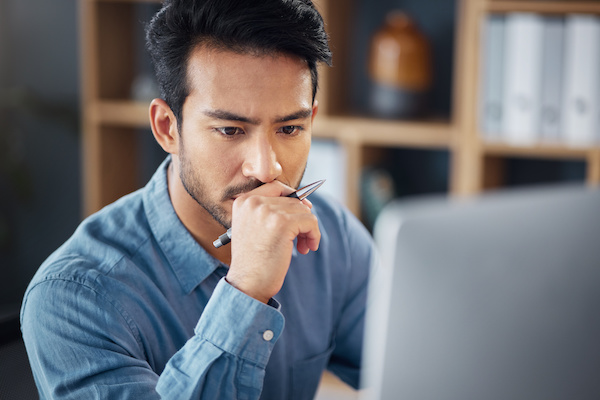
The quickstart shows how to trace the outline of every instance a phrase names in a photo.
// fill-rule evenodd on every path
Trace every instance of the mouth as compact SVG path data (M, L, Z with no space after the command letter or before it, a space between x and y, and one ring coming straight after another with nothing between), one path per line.
M240 185L233 186L228 189L223 197L227 200L234 200L240 196L252 190L253 190L262 185L262 183L253 180Z

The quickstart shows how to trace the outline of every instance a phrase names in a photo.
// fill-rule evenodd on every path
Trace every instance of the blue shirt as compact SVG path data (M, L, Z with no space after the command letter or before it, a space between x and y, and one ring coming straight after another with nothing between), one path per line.
M42 264L26 291L21 312L22 333L41 398L101 399L116 398L149 399L156 398L189 399L309 399L314 396L323 371L326 367L355 388L358 384L368 275L373 248L371 237L358 220L345 209L316 193L311 196L314 213L318 218L322 235L319 250L306 255L294 254L282 289L268 305L247 296L222 280L228 268L211 256L193 239L175 213L168 194L166 172L170 158L166 159L146 187L126 196L86 219L69 239Z

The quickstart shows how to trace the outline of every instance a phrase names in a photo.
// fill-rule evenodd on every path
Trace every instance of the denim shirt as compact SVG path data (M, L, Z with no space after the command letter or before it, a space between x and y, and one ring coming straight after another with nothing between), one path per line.
M169 156L144 188L126 196L83 221L71 238L43 263L26 291L21 312L22 331L40 398L98 399L117 398L145 399L160 398L185 399L308 399L314 396L323 371L326 367L355 388L358 384L368 275L373 249L371 237L361 224L347 210L315 193L311 197L314 212L319 221L322 237L319 250L306 255L294 254L282 289L268 305L247 296L222 280L228 268L211 256L193 239L175 213L167 189L166 169L170 161Z

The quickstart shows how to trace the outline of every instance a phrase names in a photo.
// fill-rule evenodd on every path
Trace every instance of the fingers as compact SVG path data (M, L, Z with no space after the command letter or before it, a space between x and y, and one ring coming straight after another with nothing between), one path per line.
M287 239L292 240L301 234L307 238L306 243L308 249L317 249L320 238L317 221L311 212L313 205L308 199L301 200L283 195L291 193L293 189L283 183L276 181L261 186L249 192L242 194L233 202L232 219L239 222L233 224L233 231L241 230L243 224L247 229L249 222L254 222L254 229L264 229L277 232L283 227L289 226L293 227L295 223L297 228L286 231L292 236ZM312 222L312 227L299 225L293 220L304 214L309 215ZM318 234L311 234L311 230L316 230ZM244 233L248 233L246 228Z
M280 290L290 265L295 239L298 252L305 254L318 249L321 237L317 218L311 211L312 203L306 200L300 201L295 198L281 196L290 193L292 189L280 183L269 183L242 195L234 200L232 214L232 241L231 245L232 259L227 277L236 288L261 301L271 298Z
M310 251L317 251L319 246L320 240L320 232L316 231L317 234L314 234L315 231L311 231L311 234L306 235L304 234L299 234L297 237L297 250L302 254L306 255Z

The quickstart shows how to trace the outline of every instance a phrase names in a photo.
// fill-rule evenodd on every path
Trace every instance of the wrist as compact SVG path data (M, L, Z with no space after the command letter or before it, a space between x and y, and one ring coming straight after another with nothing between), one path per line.
M259 294L247 289L233 278L226 276L224 278L225 282L237 290L261 302L265 304L269 304L271 297L262 296Z

